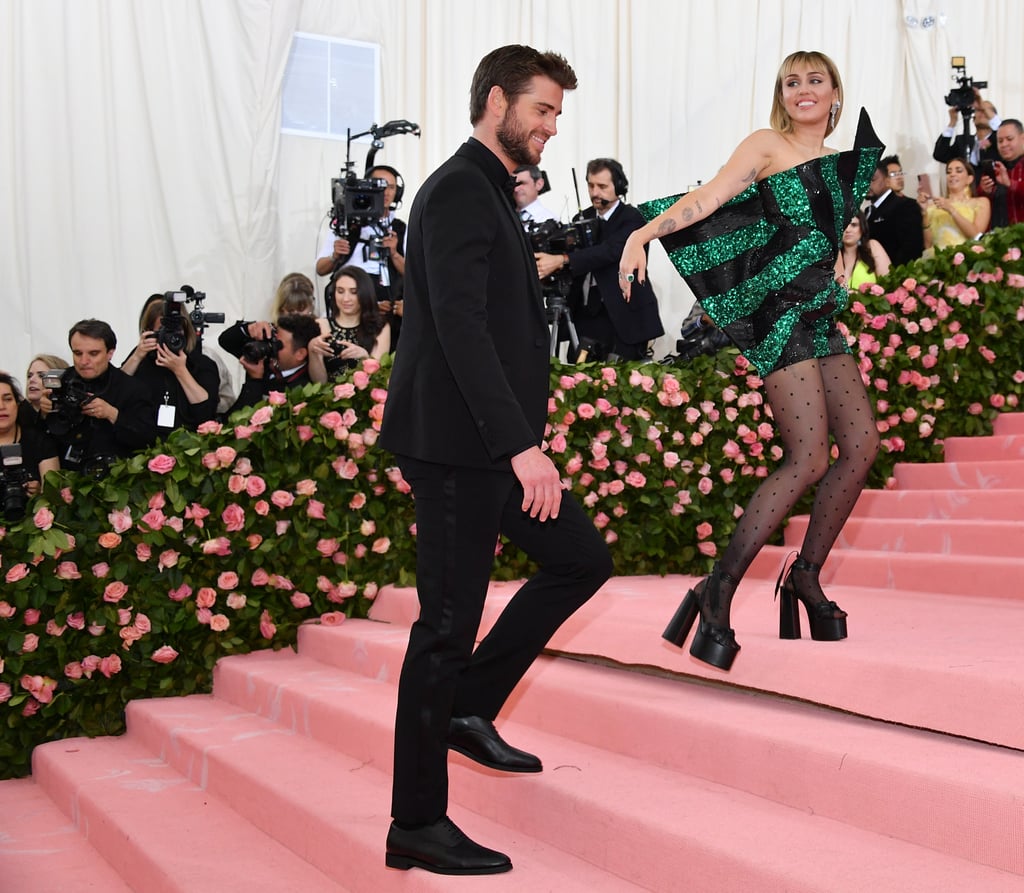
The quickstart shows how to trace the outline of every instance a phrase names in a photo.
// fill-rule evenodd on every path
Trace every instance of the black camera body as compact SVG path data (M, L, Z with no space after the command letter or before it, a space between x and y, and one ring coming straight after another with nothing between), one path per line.
M579 248L594 247L600 240L600 220L596 218L587 218L563 225L553 218L542 222L529 221L526 227L527 237L534 252L558 255L570 254ZM553 274L541 280L542 292L550 307L551 301L564 300L569 293L573 277L571 272L567 266L561 268Z
M51 435L60 438L65 438L83 422L82 409L93 397L84 381L78 375L72 367L61 370L49 370L43 373L42 380L43 386L49 390L53 408L46 418L47 427Z
M339 238L346 237L349 226L371 226L380 224L387 217L389 210L385 202L385 191L389 183L383 178L373 178L359 179L350 171L345 177L332 178L332 229Z
M187 298L183 291L164 292L164 310L161 320L160 328L155 335L158 345L163 345L176 354L181 354L185 349L187 340L184 323L184 309Z
M275 359L283 345L282 341L278 338L276 328L272 328L270 333L263 338L249 340L242 346L241 357L253 364Z
M957 73L956 80L959 86L951 90L944 98L947 106L957 108L961 113L969 116L973 114L976 89L984 89L988 87L988 81L978 81L971 78L966 74L966 66L965 57L953 56L951 62L952 67Z
M680 333L681 337L676 342L676 355L673 362L683 363L702 355L712 356L731 343L727 335L707 316L699 303L695 302L694 306L681 325Z
M18 521L24 517L27 505L28 495L25 487L33 478L33 474L24 466L21 443L0 445L0 515L9 521Z

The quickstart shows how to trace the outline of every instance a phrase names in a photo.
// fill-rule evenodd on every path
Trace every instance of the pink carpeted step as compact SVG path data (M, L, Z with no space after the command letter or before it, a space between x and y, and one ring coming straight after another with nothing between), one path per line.
M619 755L611 760L635 759L732 787L796 809L1017 873L1024 871L1024 857L1016 846L1017 793L1022 779L1019 756L1009 751L837 714L802 704L762 698L564 660L542 659L529 675L499 724L507 738L542 755L547 765L578 765L593 758L570 753L580 743ZM232 702L345 751L361 761L374 761L390 747L393 695L374 708L369 692L381 693L381 678L396 678L403 650L374 624L357 623L304 638L303 650L325 650L335 665L353 664L365 680L346 683L344 700L333 696L340 686L323 672L323 665L302 655L287 662L250 656L220 662L217 684L218 696L228 695ZM459 800L476 811L487 812L489 799L500 800L501 791L482 790L478 783L459 789ZM558 737L537 740L523 724ZM624 764L622 769L636 782L639 770ZM542 795L550 810L558 794Z
M996 417L993 427L993 433L997 435L1001 435L1024 434L1024 413L1002 413Z
M329 745L212 697L135 701L129 709L129 733L231 806L274 839L281 841L328 875L359 891L438 890L449 890L454 881L418 871L402 872L384 868L384 844L390 820L393 690L367 679L330 670L334 685L327 682L322 666L305 682L312 712L326 705L313 703L320 698L340 708L335 740ZM479 773L452 769L453 804L449 814L471 837L510 854L515 866L514 879L506 879L499 889L567 891L573 893L641 891L633 882L568 853L559 835L545 840L531 833L530 822L505 823L500 807L490 821L459 806L463 789L479 784ZM498 806L525 798L544 813L534 777L516 777L494 797ZM370 737L365 741L355 740L347 726L355 726ZM354 758L337 745L346 741L359 746ZM596 835L611 833L584 822Z
M777 569L770 576L749 574L739 585L731 616L743 649L729 674L714 669L662 641L661 633L692 578L614 578L557 632L548 646L552 651L709 679L746 688L785 695L876 718L944 732L1024 750L1024 713L1005 708L1018 700L1024 671L1024 612L1014 600L974 595L968 598L833 583L830 579L831 558L823 570L827 592L850 612L850 637L842 642L784 641L778 638L778 604L771 599ZM301 652L329 663L336 644L321 627L305 627L300 634ZM415 612L415 593L396 589L382 595L374 610L395 615ZM508 584L488 596L481 631L487 631L513 590ZM397 672L397 665L388 670L372 663L374 673ZM406 608L387 606L393 599L410 603ZM767 548L781 559L786 550ZM807 637L806 617L800 616ZM351 659L339 652L335 659Z
M913 520L944 519L1024 521L1024 488L1018 489L978 490L958 489L864 490L860 496L853 511L853 517L903 518Z
M41 788L72 819L77 828L132 889L152 893L249 893L260 891L302 890L306 893L343 893L350 888L339 885L247 822L203 788L188 780L129 738L100 738L96 739L69 739L38 746L33 755L33 776Z
M32 779L17 779L0 782L0 890L4 893L64 893L86 891L97 893L132 893L132 889L87 841L71 821Z
M943 442L945 462L952 462L1023 460L1024 456L1024 433L1013 435L995 435L988 437L950 437Z
M847 521L836 542L835 548L895 552L918 552L946 555L1024 557L1024 524L1019 521L931 520L853 516ZM784 534L787 547L798 549L803 542L810 516L800 515L790 519Z
M1007 460L1003 461L984 460L918 464L897 463L893 472L899 489L957 489L961 490L1024 489L1024 460Z
M518 875L516 889L602 890L623 888L595 875L595 866L649 890L676 890L680 864L685 864L688 889L710 889L715 878L729 878L719 889L862 890L864 884L889 883L902 890L933 890L945 882L968 888L1012 889L1019 877L846 825L644 761L529 727L503 722L503 730L519 745L545 755L549 769L538 776L510 777L477 767L460 757L451 760L452 800L505 826L480 834L481 820L464 823L490 844L516 853L524 836L558 843L565 881L558 883L544 874L536 884L526 869ZM390 696L377 683L368 688L384 698L384 709L368 709L365 699L350 701L348 695L368 679L339 678L332 688L317 671L305 683L292 674L293 695L310 701L332 700L338 713L336 735L360 746L355 759L237 710L214 699L137 702L147 715L147 742L174 741L166 755L226 800L236 802L276 835L290 833L304 842L305 852L344 862L360 889L386 889L380 867L359 874L352 848L339 852L361 828L351 829L351 817L388 802L389 780L375 770L375 758L391 743ZM807 788L829 787L823 776L803 780ZM336 828L344 828L344 841L320 836ZM778 839L801 841L801 848L779 848ZM140 712L134 704L130 725L139 728ZM368 844L379 858L379 835ZM834 771L840 760L822 760ZM844 846L833 847L839 834Z

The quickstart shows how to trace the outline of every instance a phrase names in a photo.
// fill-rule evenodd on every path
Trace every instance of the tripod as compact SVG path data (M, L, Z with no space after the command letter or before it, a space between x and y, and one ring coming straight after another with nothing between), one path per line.
M578 351L580 343L568 304L564 295L545 295L545 301L550 328L550 357L557 357L558 353L559 334L560 324L564 320L569 337L571 353L575 355Z

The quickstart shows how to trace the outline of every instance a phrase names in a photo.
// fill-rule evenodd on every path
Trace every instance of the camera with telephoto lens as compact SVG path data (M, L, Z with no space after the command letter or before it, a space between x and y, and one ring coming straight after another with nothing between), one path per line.
M282 342L277 336L277 330L272 326L270 332L262 338L247 341L242 347L241 357L253 364L276 358L278 353L283 346Z
M963 114L973 114L976 98L975 91L989 87L987 81L980 81L974 80L967 75L965 57L955 55L951 60L951 66L957 74L955 78L959 86L950 91L944 98L945 103L950 107L955 107Z
M541 222L529 221L526 226L527 237L534 252L557 255L570 254L579 248L593 247L600 241L599 219L580 219L570 224L562 224L552 218ZM541 280L542 291L548 311L564 306L571 287L573 276L568 266L564 266Z
M0 445L0 514L9 521L18 521L24 517L28 499L28 494L25 487L34 478L23 462L21 443Z
M79 426L83 420L82 409L93 397L84 381L78 376L73 367L60 370L49 370L43 373L42 378L43 387L49 390L53 408L46 418L47 427L50 434L59 438L65 437Z

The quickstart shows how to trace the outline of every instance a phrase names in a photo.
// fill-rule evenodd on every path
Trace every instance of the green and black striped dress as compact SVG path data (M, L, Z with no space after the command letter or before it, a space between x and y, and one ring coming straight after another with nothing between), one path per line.
M702 221L661 238L668 255L708 314L763 376L781 368L808 359L851 352L846 338L836 325L836 318L848 305L848 291L836 281L834 267L843 232L864 197L882 149L863 109L854 149L811 160L757 181ZM642 203L639 209L648 221L669 208L679 195Z

